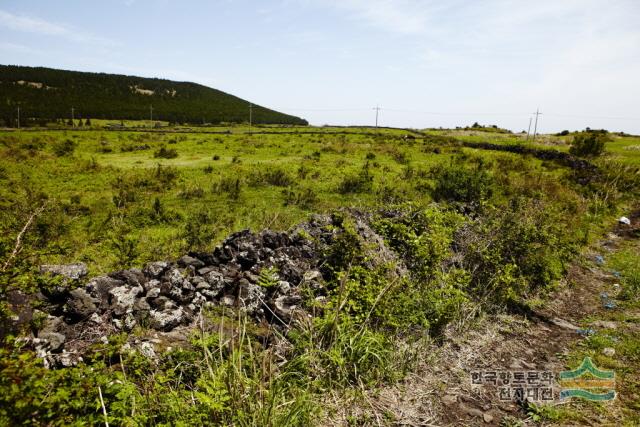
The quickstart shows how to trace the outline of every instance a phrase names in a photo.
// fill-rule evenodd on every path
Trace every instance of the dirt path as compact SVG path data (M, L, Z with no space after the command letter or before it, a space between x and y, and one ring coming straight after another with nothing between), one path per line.
M515 372L539 372L540 377L546 372L558 373L567 369L567 360L572 351L595 329L615 328L617 323L601 319L610 319L612 310L605 307L602 293L615 294L618 278L596 259L598 254L615 252L625 240L637 238L640 233L640 210L632 218L635 229L620 227L614 230L571 266L564 281L541 307L528 315L505 315L486 317L469 324L453 326L447 333L446 344L427 348L419 369L399 384L365 393L364 404L356 398L336 412L329 425L470 426L495 426L550 425L551 423L527 414L526 405L512 400L501 400L499 387L491 384L473 384L472 372L488 373ZM578 421L564 422L558 425L620 425L621 414L618 401L604 404L605 410L594 410L587 405ZM553 401L550 405L559 405L559 384L553 381ZM354 419L360 423L353 424Z

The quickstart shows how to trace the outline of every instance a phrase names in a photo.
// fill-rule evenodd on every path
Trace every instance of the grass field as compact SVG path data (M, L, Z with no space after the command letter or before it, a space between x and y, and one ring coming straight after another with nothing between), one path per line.
M101 239L96 223L112 222L108 228L131 225L131 236L142 243L138 263L159 257L172 257L187 249L179 227L192 215L207 215L213 225L210 247L232 231L245 228L257 230L264 228L285 229L303 220L312 212L326 212L341 207L372 207L385 198L426 202L431 201L428 172L433 166L450 162L453 157L467 152L481 158L516 158L509 154L496 154L439 145L438 140L406 139L409 132L397 130L322 128L278 128L280 132L296 132L284 135L245 134L246 128L227 128L232 134L214 135L196 133L79 131L10 132L3 135L5 141L11 141L5 152L4 179L9 184L5 189L44 193L74 212L69 231L69 251L49 261L87 260L98 272L114 268L111 250ZM356 179L365 170L373 182L360 188L341 188L345 180ZM156 199L168 214L164 221L154 221L148 217ZM57 156L53 147L64 141L71 141L74 153ZM153 156L162 147L176 150L177 158L167 159ZM113 199L120 194L131 198L122 206L117 206ZM167 180L156 175L165 169L172 176ZM533 167L541 167L538 161L532 161Z
M590 176L553 161L499 151L464 147L461 141L525 145L568 152L571 137L542 136L534 143L519 135L487 130L415 130L375 128L249 126L103 130L96 121L91 129L0 131L0 259L2 263L2 315L11 318L6 303L12 291L36 292L39 264L85 262L93 276L158 260L173 259L191 250L210 251L230 233L244 228L286 230L318 213L370 212L373 226L408 267L406 282L393 292L396 304L377 303L387 286L385 277L366 263L345 266L337 262L354 248L346 237L333 251L335 279L326 298L344 312L319 317L310 329L291 333L290 358L277 367L271 367L273 353L259 344L263 330L229 314L214 313L215 320L234 322L242 337L238 348L224 348L220 335L199 336L183 353L170 353L160 366L119 351L127 336L112 337L95 360L62 373L46 370L19 351L15 339L2 350L2 372L19 382L0 383L0 390L8 390L2 404L41 415L53 425L74 419L100 423L96 391L91 384L102 384L108 392L111 422L124 425L173 425L218 420L221 425L305 425L322 413L322 403L332 389L347 394L402 378L419 354L421 342L435 340L448 324L463 325L480 313L520 312L538 304L560 283L570 262L637 202L640 179L640 138L613 136L603 156L589 159L600 171ZM179 359L189 366L206 366L183 380ZM38 407L38 395L56 386L55 397ZM617 262L632 263L637 246L629 246ZM79 383L91 391L88 400L75 388ZM352 289L347 302L341 300L343 288ZM15 420L11 414L0 412L0 421ZM379 213L404 212L396 220ZM247 393L262 396L262 401L248 401ZM71 403L56 410L57 399ZM349 237L348 213L343 232ZM128 126L151 126L147 123L124 123ZM625 264L629 276L638 273ZM345 378L329 374L346 371ZM354 418L353 425L367 424Z

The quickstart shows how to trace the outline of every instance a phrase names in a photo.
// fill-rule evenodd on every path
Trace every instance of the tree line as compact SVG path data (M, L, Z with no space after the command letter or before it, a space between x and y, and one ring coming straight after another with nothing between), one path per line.
M240 123L249 121L249 102L218 90L194 83L173 81L162 79L109 74L68 71L48 68L0 65L0 125L17 126L19 117L20 125L43 124L52 122L67 121L73 117L76 121L82 119L84 124L86 119L133 120L149 119L179 123L201 124L206 123L216 124L224 122ZM253 105L251 121L256 124L278 124L307 125L307 121L301 118L285 114L264 107Z

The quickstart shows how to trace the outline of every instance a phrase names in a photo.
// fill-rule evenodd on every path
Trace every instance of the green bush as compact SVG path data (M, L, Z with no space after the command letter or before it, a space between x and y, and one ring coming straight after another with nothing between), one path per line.
M177 158L178 154L177 150L173 148L169 149L163 146L158 150L154 152L154 158L159 158L170 159Z
M579 237L570 231L563 220L563 212L541 202L520 198L512 200L507 209L494 209L481 220L473 223L457 236L455 244L465 270L472 272L469 291L480 301L489 306L518 305L534 291L548 287L562 277L566 263L575 255Z
M58 157L71 156L77 147L77 143L69 139L65 139L64 141L59 141L53 144L53 153Z
M367 162L358 174L348 175L343 178L338 187L338 192L342 194L367 192L373 187L373 174L370 173L369 167L369 163Z
M571 147L569 151L572 154L581 157L594 157L599 156L604 153L605 147L605 143L611 140L605 131L589 131L587 132L583 132L576 134L573 138Z
M494 180L487 170L484 162L480 159L475 167L470 167L463 164L461 160L454 161L448 165L441 165L436 167L431 170L431 174L435 181L435 187L433 191L433 196L435 200L440 201L459 202L469 204L480 205L493 194Z
M318 196L316 192L311 188L304 188L299 190L288 188L289 189L284 189L282 193L284 197L284 206L292 206L290 205L298 206L304 209L311 209L318 200Z

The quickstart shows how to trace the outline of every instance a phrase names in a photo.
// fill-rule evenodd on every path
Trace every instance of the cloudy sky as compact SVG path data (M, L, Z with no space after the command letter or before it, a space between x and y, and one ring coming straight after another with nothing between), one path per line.
M391 126L429 127L467 125L477 121L520 131L528 126L530 114L540 107L540 129L545 132L589 127L640 133L640 0L631 0L369 0L68 0L61 2L38 0L0 0L0 63L140 75L198 82L267 106L307 118L313 124L372 124L375 118L374 106L381 105L380 124Z

